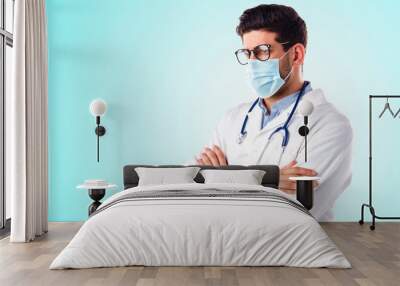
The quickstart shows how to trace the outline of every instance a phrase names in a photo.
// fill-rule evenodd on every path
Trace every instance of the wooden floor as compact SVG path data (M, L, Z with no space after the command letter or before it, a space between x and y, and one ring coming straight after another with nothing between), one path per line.
M367 285L381 285L385 286L400 285L400 223L379 223L375 232L370 231L367 225L361 226L356 223L324 223L323 227L344 253L352 264L353 268L348 270L332 269L311 269L280 267L132 267L77 270L48 270L48 266L55 257L59 253L80 227L81 223L50 223L50 229L48 234L34 242L26 244L10 244L7 238L0 241L0 286L35 285L66 285L70 286L81 285L138 285L142 286L159 285L175 286L184 285L225 285L229 286L240 285L250 286L273 285Z

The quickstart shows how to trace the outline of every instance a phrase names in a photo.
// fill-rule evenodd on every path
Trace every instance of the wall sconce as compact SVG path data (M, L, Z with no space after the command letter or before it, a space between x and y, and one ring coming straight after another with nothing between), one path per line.
M97 162L99 162L99 137L105 135L106 131L105 127L101 126L100 123L100 117L104 115L107 109L107 106L105 101L101 99L96 99L91 102L89 108L91 113L95 118L96 116L96 123L97 127L95 129L95 133L97 136Z

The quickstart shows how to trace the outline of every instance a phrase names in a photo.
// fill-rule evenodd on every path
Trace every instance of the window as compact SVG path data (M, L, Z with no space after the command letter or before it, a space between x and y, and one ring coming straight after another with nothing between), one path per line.
M0 57L1 61L0 74L0 147L0 237L4 232L9 231L10 215L10 195L7 191L5 185L5 157L5 115L6 97L11 91L11 72L13 61L12 55L13 39L14 6L14 0L0 0Z

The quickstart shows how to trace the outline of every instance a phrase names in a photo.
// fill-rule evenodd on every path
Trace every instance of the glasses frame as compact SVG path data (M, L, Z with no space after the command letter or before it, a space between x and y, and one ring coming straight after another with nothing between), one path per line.
M256 59L260 61L266 61L270 59L271 52L270 52L272 45L270 44L265 44L267 43L258 45L251 50L249 49L238 49L235 53L236 58L240 65L247 65L248 63L249 62L243 63L239 60L239 56L238 54L245 51L249 56L248 60L249 59L251 58L251 54L253 54ZM254 51L260 47L262 46L266 46L268 50L268 57L265 59L259 59ZM278 43L284 45L289 43L289 41L281 43Z

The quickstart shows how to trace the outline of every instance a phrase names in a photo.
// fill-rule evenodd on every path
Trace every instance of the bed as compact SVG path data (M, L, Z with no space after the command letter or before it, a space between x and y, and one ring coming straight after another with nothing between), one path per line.
M198 172L193 183L138 186L139 179L136 167L159 168L174 168L183 166L161 166L129 165L124 167L124 190L108 198L84 224L75 236L50 265L50 269L112 267L138 265L151 266L276 266L309 267L350 268L349 262L308 211L297 201L278 190L279 168L275 166L229 166L224 168L230 170L244 170L255 169L265 171L260 185L205 183L202 175ZM199 167L203 169L213 169L213 167Z

